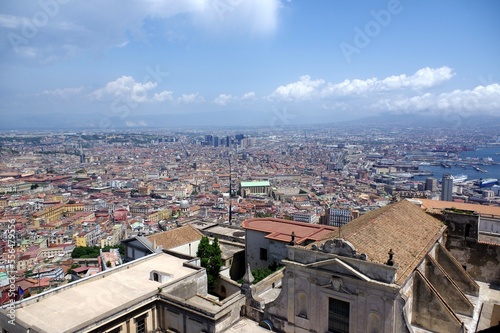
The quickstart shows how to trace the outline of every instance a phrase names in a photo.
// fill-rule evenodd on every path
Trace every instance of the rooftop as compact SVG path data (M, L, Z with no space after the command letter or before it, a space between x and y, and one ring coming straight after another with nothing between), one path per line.
M302 244L307 240L318 241L324 239L334 231L338 229L330 226L306 223L274 218L252 218L242 222L242 227L245 229L258 231L268 233L266 238L285 242L291 242L292 231L295 236L295 244Z
M341 232L341 237L351 243L358 253L365 253L370 261L385 265L389 257L388 253L391 248L394 253L394 259L398 269L396 283L402 285L430 249L433 244L439 239L446 228L442 222L424 212L421 208L405 200L383 207L365 214L342 227ZM338 238L338 233L331 233L330 238Z
M241 187L249 187L266 186L270 186L270 182L268 181L242 181L241 183Z
M147 238L149 241L157 246L162 246L166 250L170 249L186 244L196 241L201 239L203 235L199 230L189 224L176 228L149 236Z
M139 298L147 296L149 293L153 293L162 285L149 279L152 270L167 272L174 277L169 282L180 279L194 273L193 269L183 266L184 260L162 253L158 253L140 259L134 262L93 276L49 291L22 301L22 307L16 309L16 319L45 331L55 333L60 332L73 331L75 327L86 324L92 324L93 319Z
M458 209L463 210L475 211L481 215L495 215L500 216L500 207L474 204L455 202L444 201L425 199L418 199L422 204L422 208L431 209L438 209L440 210L454 208Z

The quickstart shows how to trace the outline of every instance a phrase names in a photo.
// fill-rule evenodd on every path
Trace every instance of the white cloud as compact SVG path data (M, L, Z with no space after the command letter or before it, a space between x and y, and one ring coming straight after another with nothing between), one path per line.
M412 75L403 74L395 76L390 76L380 80L376 78L363 79L347 79L339 83L334 83L328 82L324 88L319 89L326 81L322 79L312 80L309 75L302 75L298 81L278 87L268 98L272 100L299 101L310 100L314 98L323 98L343 96L365 96L371 93L375 93L395 91L405 89L421 90L426 88L430 88L450 79L455 75L452 69L446 66L438 68L431 68L427 67L420 69Z
M232 95L225 94L221 94L216 98L214 99L214 103L215 103L222 106L226 105L226 104L234 98Z
M130 40L147 40L149 32L146 27L151 24L164 24L176 17L182 17L199 29L207 30L207 28L218 31L268 33L273 32L276 28L280 5L280 0L136 0L113 0L99 1L92 0L88 1L17 1L4 4L0 17L0 32L10 33L10 41L1 46L0 51L10 51L15 48L28 45L45 50L38 55L48 57L50 53L58 54L58 58L65 58L63 44L70 44L81 52L90 51L98 54L111 48L124 47ZM172 31L176 35L182 35L190 29L184 31ZM164 38L170 38L167 33Z
M248 92L244 94L240 97L229 94L221 94L213 100L214 103L221 106L224 106L231 102L243 101L247 101L254 100L256 97L256 93L252 91L253 92Z
M500 115L500 84L494 84L483 86L478 86L470 90L455 90L451 92L442 93L437 95L428 93L411 97L402 97L390 99L382 99L373 104L373 108L380 110L398 113L411 113L421 111L441 112L444 111L458 112L464 115L483 112L495 115Z
M27 19L23 17L12 15L10 15L0 14L0 27L2 27L12 29L18 28L22 26Z
M330 83L322 90L321 95L326 97L329 96L336 96L359 95L370 93L394 91L405 88L418 89L430 88L450 79L455 75L452 69L446 66L434 69L427 67L420 69L414 74L409 76L405 74L387 77L381 80L374 78L363 80L356 79L352 80L345 80L338 84Z
M137 82L132 76L121 76L115 80L107 83L103 88L96 90L89 94L90 97L95 100L103 100L120 99L136 103L159 103L167 101L181 103L185 104L205 102L205 98L198 93L183 94L176 98L175 97L173 91L165 90L156 92L154 91L157 87L159 83L148 81L143 83ZM221 95L223 98L232 99L231 95Z
M378 80L374 77L373 79L361 80L357 79L351 80L346 80L340 83L334 84L330 83L321 91L321 95L325 97L335 95L339 96L352 95L358 95L366 92L371 89Z
M312 80L309 75L302 75L298 81L282 86L278 87L272 94L268 96L269 99L274 100L294 101L309 100L313 97L317 95L317 88L322 85L326 82L322 79Z
M196 1L199 5L193 15L195 22L212 30L226 31L242 31L260 34L266 34L274 31L277 25L277 19L281 5L281 0L254 0L250 1L242 0L200 0Z
M248 100L255 99L256 97L256 93L252 91L252 92L245 93L241 98L243 100Z
M454 71L450 68L446 66L444 66L435 69L426 67L419 70L412 76L408 77L406 80L402 80L403 82L403 86L407 86L411 88L429 88L437 85L445 81L449 80L455 75Z
M131 76L122 76L114 81L106 83L106 86L91 93L91 97L99 100L111 97L114 98L124 98L130 100L134 102L145 102L148 100L147 95L147 91L151 90L157 86L157 84L150 81L143 83L136 82Z
M75 95L79 94L83 91L84 87L78 87L74 88L59 88L52 90L45 90L40 94L38 95L43 95L56 97L61 98L68 98Z
M153 100L159 102L168 101L166 100L171 101L173 100L173 92L171 91L163 91L159 93L155 93L153 97Z
M190 94L182 94L182 96L177 98L177 101L180 103L187 103L185 104L194 103L198 103L203 102L206 100L201 96L199 96L199 93L192 93Z

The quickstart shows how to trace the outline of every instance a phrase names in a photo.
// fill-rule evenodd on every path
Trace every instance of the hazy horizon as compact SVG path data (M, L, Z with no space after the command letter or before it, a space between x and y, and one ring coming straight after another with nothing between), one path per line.
M495 122L500 121L500 44L498 40L500 3L494 0L424 1L322 1L312 2L285 0L128 1L124 3L116 0L83 2L56 0L43 0L35 2L6 2L0 10L1 55L0 106L0 129L18 129L85 128L94 129L177 126L261 126L280 127L341 122L380 116L401 115L433 117L448 125L489 116Z

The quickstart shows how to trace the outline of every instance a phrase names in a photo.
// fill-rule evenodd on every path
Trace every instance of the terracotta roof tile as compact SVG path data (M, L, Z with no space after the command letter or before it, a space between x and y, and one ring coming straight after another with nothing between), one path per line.
M481 215L495 215L500 216L500 207L466 203L456 202L443 201L424 199L419 199L422 203L422 207L428 209L437 209L441 210L445 209L454 208L465 210L475 211Z
M188 224L188 225L177 228L159 233L146 237L152 243L157 245L155 246L161 246L166 250L199 240L202 238L203 234L199 230Z
M324 225L312 224L301 222L297 222L283 219L271 218L254 218L243 221L242 226L245 229L254 230L269 233L265 238L289 242L291 239L291 233L294 232L295 237L295 241L297 244L301 244L307 240L319 241L327 237L332 232L338 228Z
M356 249L358 253L365 253L370 261L385 264L389 258L388 253L391 248L394 253L394 259L398 268L396 284L402 284L413 271L432 246L439 238L446 228L442 222L424 212L420 207L407 201L403 201L372 211L352 221L341 229L341 237L351 243ZM331 233L330 238L338 238L339 232Z

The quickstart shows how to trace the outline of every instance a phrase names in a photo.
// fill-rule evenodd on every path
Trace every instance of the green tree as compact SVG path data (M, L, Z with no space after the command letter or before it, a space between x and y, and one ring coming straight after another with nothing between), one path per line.
M208 237L204 236L203 236L199 243L197 253L197 257L199 257L201 261L201 265L202 267L206 267L210 256L210 245Z
M202 267L206 268L207 273L208 287L208 291L211 292L214 290L215 283L219 277L220 268L223 266L222 253L217 237L213 241L211 245L207 236L203 236L198 246L197 255L200 259Z
M254 278L253 284L254 283L255 284L266 278L268 276L272 274L282 268L283 266L278 265L277 263L273 263L266 268L263 268L252 270L252 274Z
M72 252L71 257L74 258L97 258L100 254L99 247L95 246L91 247L76 247Z
M74 272L73 270L76 268L80 267L80 265L76 263L72 264L70 268L67 270L66 274L73 274Z
M215 237L212 243L211 248L211 252L210 263L207 268L209 279L209 286L212 285L212 289L219 277L220 270L223 265L222 256L222 252L217 237Z
M85 255L85 249L82 247L75 247L73 251L72 252L71 257L74 258L79 258L84 255Z

